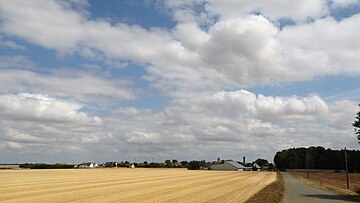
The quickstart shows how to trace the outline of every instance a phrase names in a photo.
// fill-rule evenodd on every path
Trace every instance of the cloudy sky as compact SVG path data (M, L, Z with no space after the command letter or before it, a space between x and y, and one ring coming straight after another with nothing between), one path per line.
M67 162L123 160L136 161L163 161L167 159L189 160L198 159L213 160L217 158L241 160L244 155L249 162L259 157L272 160L276 151L292 147L322 146L337 149L345 147L359 149L351 124L359 108L360 94L360 0L273 0L269 1L253 0L158 0L88 1L84 0L50 1L0 0L0 163L31 162Z

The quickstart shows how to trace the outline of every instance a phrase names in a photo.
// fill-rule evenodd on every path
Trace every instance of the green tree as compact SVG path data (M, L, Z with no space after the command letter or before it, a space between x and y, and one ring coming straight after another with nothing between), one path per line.
M269 162L268 161L264 159L258 158L254 163L258 164L261 168L262 167L268 166Z
M190 161L187 166L188 170L196 170L200 169L200 162L198 161Z
M172 167L172 162L169 160L167 160L163 163L165 163L165 167L170 168Z
M180 164L181 162L181 166L187 168L188 162L189 161L181 161Z
M358 113L357 111L357 116L355 117L356 119L352 124L354 128L355 133L357 136L357 138L359 141L360 144L360 110ZM360 108L360 103L359 106Z

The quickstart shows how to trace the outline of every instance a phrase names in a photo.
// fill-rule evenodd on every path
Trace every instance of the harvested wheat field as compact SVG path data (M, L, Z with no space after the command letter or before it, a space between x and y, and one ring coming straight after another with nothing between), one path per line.
M0 171L1 184L0 187L0 202L243 202L269 184L276 180L276 173L272 172L249 172L197 171L191 171L184 169L127 169L123 168L119 169L79 169L25 170L4 170Z

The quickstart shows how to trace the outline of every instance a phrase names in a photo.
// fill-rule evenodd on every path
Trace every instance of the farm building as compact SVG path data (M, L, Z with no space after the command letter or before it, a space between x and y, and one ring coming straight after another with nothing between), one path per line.
M253 166L257 171L259 171L263 168L261 167L256 163L254 163Z
M251 167L246 167L236 162L232 161L226 161L222 164L215 164L211 166L211 170L215 170L232 171L251 171Z
M97 168L98 166L98 164L94 162L85 162L87 163L82 163L78 165L78 168Z

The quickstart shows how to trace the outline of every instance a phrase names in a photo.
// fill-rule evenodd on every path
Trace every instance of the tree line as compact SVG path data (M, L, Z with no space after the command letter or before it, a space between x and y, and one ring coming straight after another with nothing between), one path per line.
M293 148L284 150L277 152L274 158L274 162L277 168L281 170L286 169L307 169L307 165L309 169L318 169L345 170L345 150L339 150L325 149L324 147L318 146L319 147L301 148ZM360 172L360 150L347 150L347 154L348 166L349 172Z
M64 164L54 164L38 163L24 163L19 165L20 168L37 169L65 169L74 168L74 165Z

